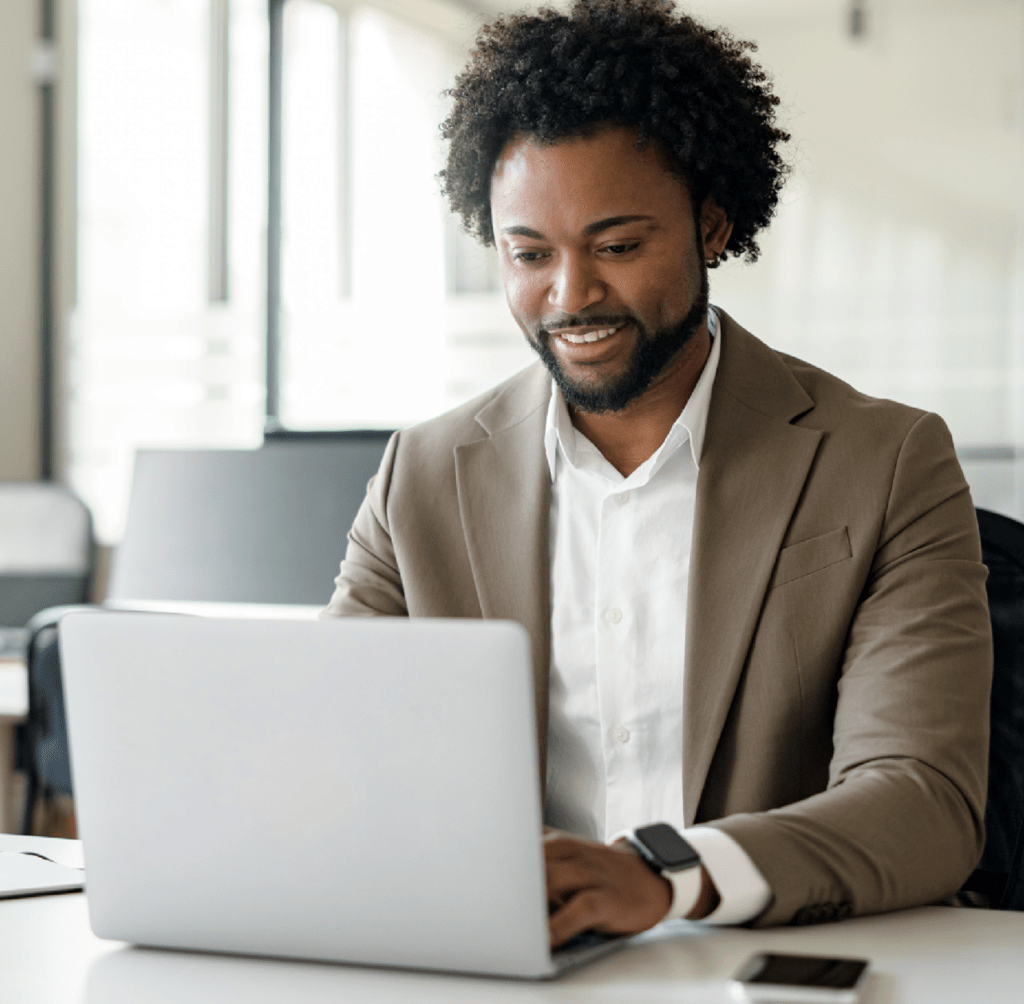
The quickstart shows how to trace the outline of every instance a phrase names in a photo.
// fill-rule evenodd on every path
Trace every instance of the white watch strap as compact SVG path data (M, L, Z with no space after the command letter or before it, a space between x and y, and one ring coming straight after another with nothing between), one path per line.
M699 898L701 887L701 877L702 869L699 864L681 871L673 871L662 870L661 875L670 882L673 888L673 896L670 908L663 920L672 920L686 917L695 906Z

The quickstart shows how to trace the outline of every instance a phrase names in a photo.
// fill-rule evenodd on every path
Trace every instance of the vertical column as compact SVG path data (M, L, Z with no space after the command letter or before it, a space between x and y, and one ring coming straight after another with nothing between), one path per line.
M1016 246L1014 276L1011 288L1012 301L1010 334L1012 341L1012 379L1013 424L1011 441L1014 445L1014 514L1017 519L1024 520L1024 187L1018 185L1016 211ZM1024 15L1017 13L1017 41L1019 57L1016 64L1016 74L1013 82L1014 151L1019 175L1024 168L1024 70Z
M285 0L269 0L268 161L267 252L266 376L266 395L265 428L270 431L280 428L280 328L281 294L282 136L283 106L283 13Z
M40 393L39 404L39 477L44 480L52 480L54 476L54 295L55 291L54 246L55 120L55 93L56 65L54 0L40 0L40 31L33 61L33 72L39 91L39 288Z
M338 157L338 231L340 243L339 254L340 271L338 289L339 297L346 300L352 293L351 246L351 204L352 200L351 165L350 96L351 92L349 46L350 29L348 13L339 13L338 50L338 81L340 92L338 99L337 143Z
M209 182L208 205L208 301L212 304L227 302L229 297L228 254L228 170L229 134L229 0L210 0L209 63Z

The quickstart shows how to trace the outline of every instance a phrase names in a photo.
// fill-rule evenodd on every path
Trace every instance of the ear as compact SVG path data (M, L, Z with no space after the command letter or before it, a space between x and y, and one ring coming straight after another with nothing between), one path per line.
M716 259L723 253L733 230L733 223L710 194L703 201L700 212L700 227L706 255L713 255Z

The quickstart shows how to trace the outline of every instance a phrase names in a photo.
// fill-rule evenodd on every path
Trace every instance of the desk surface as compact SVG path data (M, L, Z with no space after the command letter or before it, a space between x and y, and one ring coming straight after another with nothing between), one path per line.
M28 692L26 664L23 658L10 658L0 657L0 717L7 717L17 720L23 719L28 712Z
M728 1002L725 981L751 952L769 950L864 956L872 960L872 972L861 1004L961 1004L975 1001L995 1004L1018 999L1024 982L1024 914L932 907L814 927L760 931L706 928L680 921L643 936L622 950L558 981L538 984L330 965L135 949L97 939L89 930L85 895L69 894L0 901L0 999L25 1004L255 1004L286 1002L290 1004L559 1004L713 1004ZM28 843L34 838L0 837L0 850L32 846L71 865L79 851L75 841L49 841L45 847Z

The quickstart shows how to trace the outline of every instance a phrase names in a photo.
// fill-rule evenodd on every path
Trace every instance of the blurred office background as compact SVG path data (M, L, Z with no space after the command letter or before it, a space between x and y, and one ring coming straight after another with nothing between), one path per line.
M24 0L0 4L0 370L0 481L53 477L69 484L90 505L101 545L116 545L124 529L134 453L140 447L259 447L266 427L303 430L400 427L462 402L532 360L504 306L494 256L462 236L437 193L443 96L483 18L518 5L486 0ZM702 0L684 7L755 42L781 97L780 120L791 133L792 176L757 265L732 262L712 274L712 300L773 346L814 361L868 392L939 411L951 427L978 504L1024 519L1024 2L1011 0ZM281 82L279 134L269 124L274 79ZM268 356L268 259L275 282Z

